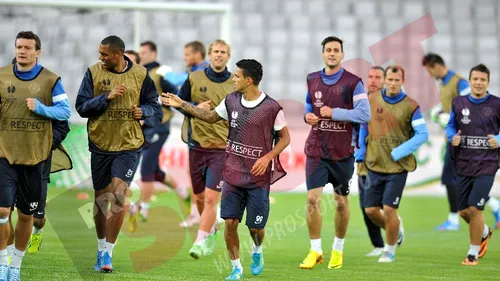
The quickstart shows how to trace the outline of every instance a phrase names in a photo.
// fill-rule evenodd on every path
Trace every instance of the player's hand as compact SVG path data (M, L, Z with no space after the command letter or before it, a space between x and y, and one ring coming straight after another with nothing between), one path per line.
M135 120L139 120L142 119L143 113L141 108L135 105L132 106L132 111L133 117Z
M207 101L202 102L197 105L198 108L207 110L211 110L211 100L207 100Z
M306 123L313 126L317 124L319 122L319 118L313 113L307 113L305 116Z
M180 107L183 101L183 100L178 97L178 96L171 93L162 93L162 97L160 99L163 105L167 106L176 107L176 108Z
M264 175L271 160L265 155L256 161L251 170L252 175L256 176L260 176Z
M35 111L36 105L36 99L32 98L28 98L26 99L27 103L27 106L29 110L34 111Z
M123 83L119 85L116 85L112 91L108 94L107 99L109 101L114 99L119 96L123 96L126 90L126 87Z
M461 133L460 129L454 137L453 136L452 142L452 146L459 146L461 141Z
M491 147L495 149L499 147L498 141L494 138L494 135L490 134L488 136L488 142L490 146Z
M321 107L320 111L321 117L326 117L331 118L333 113L333 109L327 106L322 106L324 107Z

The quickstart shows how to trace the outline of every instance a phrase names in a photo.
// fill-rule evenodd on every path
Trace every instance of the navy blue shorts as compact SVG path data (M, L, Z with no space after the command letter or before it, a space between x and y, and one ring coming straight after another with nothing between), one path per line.
M101 190L106 188L112 182L112 178L118 178L124 181L129 185L133 179L137 165L138 157L138 152L134 151L129 151L125 152L121 152L116 154L107 154L91 153L91 168L93 184L95 190Z
M489 194L492 188L493 184L495 180L495 175L484 175L475 177L463 176L458 175L456 183L457 185L457 201L458 210L462 210L466 209L471 206L473 206L480 210L484 210L484 207L489 198Z
M189 161L190 173L193 191L194 194L199 194L205 191L205 187L219 192L221 191L218 187L223 179L222 173L226 154L225 150L218 151L210 150L205 151L197 149L189 149Z
M160 133L151 135L145 135L146 139L151 145L146 149L142 150L141 174L141 178L143 182L164 182L165 177L165 173L160 169L159 160L159 156L164 144L169 136L168 132L164 133Z
M0 158L0 207L10 208L15 204L18 209L24 214L28 215L32 215L37 208L42 195L42 182L44 162L32 166L24 165L11 165L6 158Z
M39 219L43 219L45 216L45 211L46 203L48 188L48 183L50 183L50 181L51 159L52 155L50 155L47 161L44 163L42 179L42 192L41 197L38 203L37 209L33 212L33 217Z
M455 162L452 159L451 147L450 142L447 142L446 150L444 158L444 163L441 178L441 182L443 185L450 186L456 186L457 174L455 166Z
M315 158L307 157L306 162L306 180L307 190L323 187L328 183L331 183L334 187L334 191L338 194L344 196L349 194L350 185L354 171L354 157L352 156L340 161L336 161L319 158Z
M364 194L364 202L365 208L376 207L381 207L384 205L397 209L400 204L408 173L404 172L396 174L387 174L368 171L368 173L365 184L366 188Z
M221 218L226 219L238 219L241 223L245 208L246 210L246 225L250 228L261 229L265 228L269 215L270 208L269 207L269 194L270 186L267 187L243 188L232 186L224 182L222 189L221 214Z

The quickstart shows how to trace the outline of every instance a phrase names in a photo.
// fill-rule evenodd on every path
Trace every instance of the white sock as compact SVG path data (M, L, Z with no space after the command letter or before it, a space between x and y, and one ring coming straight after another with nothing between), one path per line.
M190 216L195 217L193 218L200 217L200 215L198 211L196 203L192 203L191 205L191 209Z
M39 229L34 226L33 226L32 230L32 234L39 234L43 232L43 229Z
M178 186L175 190L178 195L181 199L187 199L189 195L189 192L187 187L183 186Z
M500 203L496 198L492 197L490 197L490 198L487 203L487 204L493 212L498 212L500 209Z
M0 265L7 265L8 263L8 256L7 251L8 253L7 249L3 249L5 250L0 250Z
M25 252L26 251L21 251L15 248L13 251L12 259L11 262L10 267L14 267L19 268L21 267L22 260L24 256Z
M459 217L458 213L452 213L450 212L448 216L448 221L449 221L454 224L457 225L459 224Z
M131 215L135 215L136 211L137 213L138 208L136 204L131 202L129 208L129 212Z
M215 225L213 226L212 227L209 234L212 235L214 234L216 230Z
M396 249L397 248L396 244L394 245L390 245L386 244L384 248L384 251L387 252L392 253L390 254L395 255Z
M105 237L104 239L97 239L98 245L98 251L104 251L105 249L106 241Z
M310 242L312 251L313 250L319 253L320 254L322 254L321 238L317 238L319 239L311 239Z
M112 256L112 252L115 244L107 242L105 242L105 252L108 252L110 256L111 258Z
M252 249L252 254L256 253L258 254L262 253L262 245L260 246L256 246L254 243Z
M476 259L477 259L480 246L481 245L472 245L471 243L470 248L467 255L472 255L476 257Z
M196 244L200 243L206 239L209 235L211 233L206 232L202 230L198 230L198 232L197 237L195 242Z
M243 269L239 258L235 260L231 260L232 265L233 269L234 267L238 267L240 269L241 273L243 273Z
M141 210L143 209L148 210L150 206L150 204L146 202L142 202L140 203L141 209Z
M489 228L485 223L483 230L482 238L486 238L488 236L489 232Z
M14 244L10 244L12 245L8 245L7 248L7 255L8 257L12 257L13 252L14 248Z
M332 246L332 250L337 250L335 251L343 252L344 244L344 239L343 239L336 237L335 236L334 241Z

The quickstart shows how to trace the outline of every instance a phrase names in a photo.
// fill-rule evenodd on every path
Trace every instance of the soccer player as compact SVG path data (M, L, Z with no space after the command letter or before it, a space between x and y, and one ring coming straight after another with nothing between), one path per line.
M478 259L483 257L487 250L487 245L493 231L484 222L482 211L495 179L495 175L499 167L500 117L500 98L492 95L487 91L490 79L490 71L484 64L480 64L470 69L469 82L471 89L469 95L456 97L452 102L449 121L446 130L446 135L452 146L452 155L457 173L457 181L458 209L462 218L469 224L470 240L470 248L462 265L470 265L474 266L478 264Z
M132 50L126 50L124 53L133 63L140 64L140 59L139 55L136 51Z
M254 276L262 272L264 265L264 260L262 252L262 244L265 233L264 229L269 215L269 193L271 185L286 174L281 166L278 156L290 143L290 137L282 109L278 102L259 90L258 86L263 76L262 66L258 61L245 59L236 63L237 68L233 79L234 83L234 92L221 101L213 111L197 107L170 94L167 98L163 98L165 104L181 108L188 113L209 123L214 123L223 119L228 121L230 125L223 171L225 181L221 185L223 191L221 210L221 216L225 221L225 236L226 244L233 267L232 272L225 280L237 280L242 279L243 270L239 256L239 241L237 229L246 208L246 222L253 240L251 271ZM275 143L277 134L280 139Z
M188 113L181 108L180 111L186 114L182 130L182 139L189 145L189 169L195 201L201 217L197 238L189 252L192 257L197 259L203 255L210 255L214 250L218 232L215 226L216 221L217 207L220 198L223 162L225 157L226 141L228 133L228 123L223 120L210 124ZM178 94L181 99L203 109L212 109L224 99L233 89L232 75L228 70L226 65L230 57L231 50L229 45L223 40L215 40L209 47L208 52L211 65L206 69L190 73Z
M441 80L440 91L441 103L431 109L433 121L439 123L443 130L448 122L453 98L470 94L470 88L467 81L446 66L443 59L439 55L432 53L428 53L423 59L422 63L426 68L430 75L436 79ZM459 230L459 221L457 201L456 172L454 164L451 158L451 146L449 141L446 142L446 150L443 169L441 179L441 183L446 186L450 211L448 218L444 223L436 227L436 230L446 231L451 230ZM496 221L495 226L496 228L500 227L500 203L495 197L489 197L486 201L492 211Z
M404 239L403 222L396 212L400 205L408 173L413 171L417 168L416 160L413 154L428 138L428 130L421 113L419 105L402 90L405 76L404 68L394 65L386 68L385 81L385 87L380 94L370 95L371 114L372 118L368 124L363 124L360 131L359 138L360 149L356 153L356 162L364 162L368 170L367 180L364 199L365 203L365 211L372 221L380 227L384 228L386 232L386 243L383 254L377 262L395 262L396 245L401 245Z
M354 148L357 142L355 137L358 123L367 123L370 119L370 106L361 78L345 70L341 65L344 55L342 40L334 36L325 38L322 42L322 55L325 65L324 69L316 72L310 73L307 77L308 92L306 96L306 105L305 122L312 126L305 144L306 164L307 204L307 220L311 247L307 256L299 266L303 269L311 269L318 263L323 263L323 253L321 245L321 226L322 220L320 208L320 204L323 188L328 182L334 186L336 207L335 224L335 237L332 249L332 253L328 268L333 269L338 269L342 267L344 238L346 233L349 219L349 206L348 202L349 186L354 170Z
M43 167L50 154L52 146L52 119L67 120L71 115L71 109L59 76L37 63L41 52L41 42L39 37L31 31L21 31L16 37L15 43L16 51L16 63L0 68L0 83L6 86L0 88L0 208L0 280L20 280L20 268L31 233L33 225L33 215L40 201L43 187ZM13 250L10 266L8 265L7 250L7 244L10 230L9 219L11 208L14 201L18 210L18 218L15 231L15 246Z
M369 236L372 244L374 248L371 252L367 253L366 256L380 256L383 252L384 247L384 243L381 232L381 228L374 223L368 216L365 211L365 201L364 197L365 193L365 189L369 187L366 186L367 180L366 180L368 171L364 163L357 163L358 184L359 190L359 194L360 206L363 214L363 218L368 231ZM385 71L381 66L374 66L370 68L368 75L368 96L375 95L380 95L383 88L384 87Z
M97 259L94 268L103 272L112 272L112 252L127 210L126 193L132 179L139 151L144 143L144 135L139 121L154 115L158 100L158 96L154 83L144 67L133 63L124 55L125 44L118 36L110 36L103 39L99 47L99 62L89 67L84 77L77 96L76 109L82 118L88 118L89 151L91 152L91 167L92 177L95 193L94 218L98 241ZM111 203L110 213L108 216L108 203Z
M150 202L154 192L154 181L160 182L176 190L181 199L188 200L188 191L186 187L180 187L172 176L166 174L160 169L159 160L160 153L169 135L170 129L170 120L174 114L169 107L160 108L163 112L163 118L159 124L145 124L144 134L146 139L150 146L142 151L141 174L141 195L139 208L135 204L131 204L129 209L131 225L137 225L133 223L138 215L142 221L147 221ZM154 82L158 93L169 92L176 92L176 87L164 79L157 71L161 65L156 61L157 53L157 47L155 43L151 41L144 41L140 47L139 54L141 63L148 71L149 75Z

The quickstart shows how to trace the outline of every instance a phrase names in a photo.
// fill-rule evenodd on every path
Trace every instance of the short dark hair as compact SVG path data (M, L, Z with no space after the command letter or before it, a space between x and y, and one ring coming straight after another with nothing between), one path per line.
M140 64L140 59L139 55L136 51L132 50L127 50L123 53L127 54L131 54L134 55L136 59L135 63L138 64Z
M259 84L262 79L263 75L263 71L261 63L253 59L244 59L237 62L236 65L238 68L242 69L243 73L244 76L252 78L254 85L259 85Z
M377 66L373 66L369 69L378 70L379 70L383 72L383 76L385 77L386 75L386 70L382 67L378 65Z
M490 71L487 66L481 63L482 64L477 65L472 68L471 69L469 75L469 80L471 79L471 75L473 71L476 71L486 73L488 78L488 81L490 81Z
M109 45L109 47L113 50L118 52L119 51L124 52L125 50L125 45L123 41L120 37L113 35L112 35L105 38L101 41L101 45Z
M343 52L343 40L335 36L331 36L327 37L321 42L322 48L323 53L325 49L325 45L330 42L338 42L340 44L341 48L341 52Z
M38 35L37 35L31 31L22 31L18 33L16 37L16 42L18 38L19 39L27 39L34 40L35 42L35 49L38 50L36 51L41 50L41 41Z
M445 66L445 63L441 56L438 55L434 53L429 53L423 57L422 64L423 66L427 66L434 67L435 64L439 64L440 65Z
M405 72L403 68L401 66L397 65L392 65L388 66L385 70L385 77L389 70L390 71L393 73L398 73L396 72L401 71L402 75L402 79L404 80L405 76Z
M205 59L206 55L206 50L204 44L200 41L194 41L187 43L184 47L184 48L188 48L188 47L192 48L194 52L200 52L202 56L202 59Z
M150 41L145 41L140 44L141 48L143 46L147 46L149 47L151 51L156 52L157 52L157 46L154 42Z

